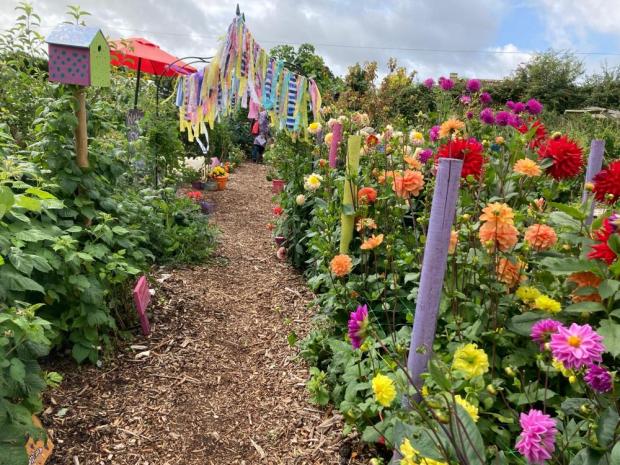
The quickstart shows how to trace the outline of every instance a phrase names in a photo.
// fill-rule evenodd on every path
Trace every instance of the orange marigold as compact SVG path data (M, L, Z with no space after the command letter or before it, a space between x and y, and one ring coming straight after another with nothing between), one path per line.
M553 228L547 225L541 224L535 224L528 227L525 232L524 238L526 243L528 243L534 250L540 251L547 250L557 243L557 235Z
M411 195L417 196L420 192L424 185L424 179L423 174L419 171L409 170L405 170L403 174L395 174L392 184L393 191L400 197L407 198Z
M540 166L534 161L527 158L518 160L513 167L513 171L518 174L528 177L536 177L541 176L542 170Z
M465 123L457 119L449 119L441 124L439 132L439 137L442 138L450 136L452 132L457 132L461 130L465 127Z
M449 247L448 251L450 255L455 253L458 242L458 232L453 230L452 229L450 237Z
M503 203L495 202L487 205L482 211L483 213L480 217L480 221L484 222L502 224L514 225L514 212L507 204Z
M499 259L496 269L497 279L505 284L510 288L515 286L525 278L521 273L525 267L523 262L519 261L515 263L506 258L503 257Z
M344 254L339 254L332 259L330 263L330 269L337 277L341 277L346 275L350 273L352 268L352 260L348 255Z
M373 235L361 244L360 248L363 250L369 250L373 249L377 247L383 242L384 237L383 233L378 235Z
M508 251L516 245L518 241L518 230L511 224L506 224L487 222L480 227L479 234L480 241L491 251L494 251L496 248L503 252Z
M591 272L578 272L572 274L567 277L567 281L574 282L577 286L575 290L571 295L572 301L575 303L587 301L597 302L601 302L602 300L599 294L595 291L589 294L581 295L577 293L580 289L587 288L597 289L603 280L598 276Z

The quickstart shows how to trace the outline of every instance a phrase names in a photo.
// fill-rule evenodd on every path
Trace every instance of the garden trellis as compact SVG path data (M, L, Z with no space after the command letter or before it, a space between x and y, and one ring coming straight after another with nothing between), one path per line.
M237 12L218 51L209 65L199 72L179 78L176 103L179 108L180 131L187 131L190 142L207 130L207 124L212 128L216 120L229 114L233 109L241 107L248 110L248 118L256 118L261 107L269 113L272 126L292 133L306 135L310 118L315 121L320 120L321 95L317 85L313 79L295 73L286 68L284 62L268 55L267 51L260 46L246 26L244 17Z

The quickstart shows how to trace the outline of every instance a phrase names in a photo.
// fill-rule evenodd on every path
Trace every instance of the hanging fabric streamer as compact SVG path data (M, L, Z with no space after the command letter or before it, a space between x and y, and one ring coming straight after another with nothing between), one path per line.
M211 63L200 72L181 77L177 86L176 103L179 109L180 130L187 132L189 141L197 140L201 134L205 134L208 125L211 129L218 118L229 115L237 108L249 109L250 116L255 116L259 108L266 110L272 123L281 129L307 137L307 129L309 120L320 121L321 96L318 87L313 80L297 74L285 68L283 61L269 57L267 53L256 41L246 25L243 16L237 15L228 28L225 37Z

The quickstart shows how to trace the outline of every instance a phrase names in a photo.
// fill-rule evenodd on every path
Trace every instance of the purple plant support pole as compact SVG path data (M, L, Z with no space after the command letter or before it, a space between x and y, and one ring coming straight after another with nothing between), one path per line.
M599 173L602 167L603 157L604 156L605 140L593 139L591 143L590 153L588 157L588 161L585 178L585 183L591 182L595 176ZM586 219L586 225L591 225L593 219L594 205L593 201L587 218ZM588 191L584 189L582 197L582 203L586 202L589 195Z
M336 168L337 160L338 146L342 138L342 125L339 123L334 123L332 130L332 139L330 147L329 156L329 164L330 168Z
M408 359L407 367L415 386L421 389L421 374L426 372L429 360L432 354L432 347L435 335L440 300L447 263L448 251L452 226L455 216L459 185L463 162L457 159L441 158L439 164L431 209L430 219L419 287Z

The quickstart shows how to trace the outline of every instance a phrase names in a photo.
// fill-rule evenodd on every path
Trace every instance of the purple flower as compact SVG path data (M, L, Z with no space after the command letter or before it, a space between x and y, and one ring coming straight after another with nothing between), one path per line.
M532 327L531 332L531 337L533 341L539 344L541 352L545 348L545 344L550 341L551 335L557 332L558 328L562 326L561 322L551 319L545 319L535 323Z
M512 126L513 127L518 128L522 125L522 121L520 117L516 114L515 114L510 113L508 119L508 125Z
M495 122L495 118L493 112L491 108L484 108L480 113L480 120L484 123L490 125L494 124Z
M495 116L497 126L507 126L509 123L511 119L511 115L509 112L505 111L498 111Z
M492 102L492 98L490 94L487 92L482 92L479 97L480 102L484 105L488 105Z
M602 345L603 338L587 324L581 325L573 322L569 328L560 326L555 334L551 334L550 348L554 357L561 362L569 369L579 369L584 366L588 366L602 361L602 354L606 348Z
M473 93L478 92L481 88L481 82L477 79L471 79L467 81L466 86L466 90L471 93Z
M438 125L434 125L429 131L429 136L432 142L433 141L434 142L438 140L439 136L440 126Z
M439 84L442 90L447 91L451 90L454 86L454 82L450 79L443 77L443 76L439 78Z
M460 100L461 104L465 105L469 105L471 102L471 97L467 95L462 95L460 98Z
M421 151L420 151L418 155L419 159L422 163L426 163L433 155L432 150L430 149L425 149Z
M539 465L550 459L555 449L555 435L557 434L556 423L550 416L536 409L531 409L527 414L523 413L520 414L520 423L522 430L515 446L519 453L525 457L529 463Z
M356 311L350 313L348 324L348 336L354 349L359 349L363 342L368 324L368 312L367 305L357 307Z
M532 115L537 115L541 113L543 109L543 105L538 101L537 100L532 98L526 103L526 108L528 112Z
M613 387L613 378L610 372L598 365L591 365L588 369L586 375L585 373L584 379L593 390L603 393L611 391Z
M466 118L468 119L472 119L474 115L475 114L471 111L468 111L466 114Z
M515 102L514 105L512 109L515 114L518 114L526 110L526 106L524 103L520 102Z
M510 101L507 101L505 106L511 110L513 110L515 105L515 102L511 101L513 100L508 100Z
M432 89L434 85L434 79L429 77L423 81L423 85L429 89Z

